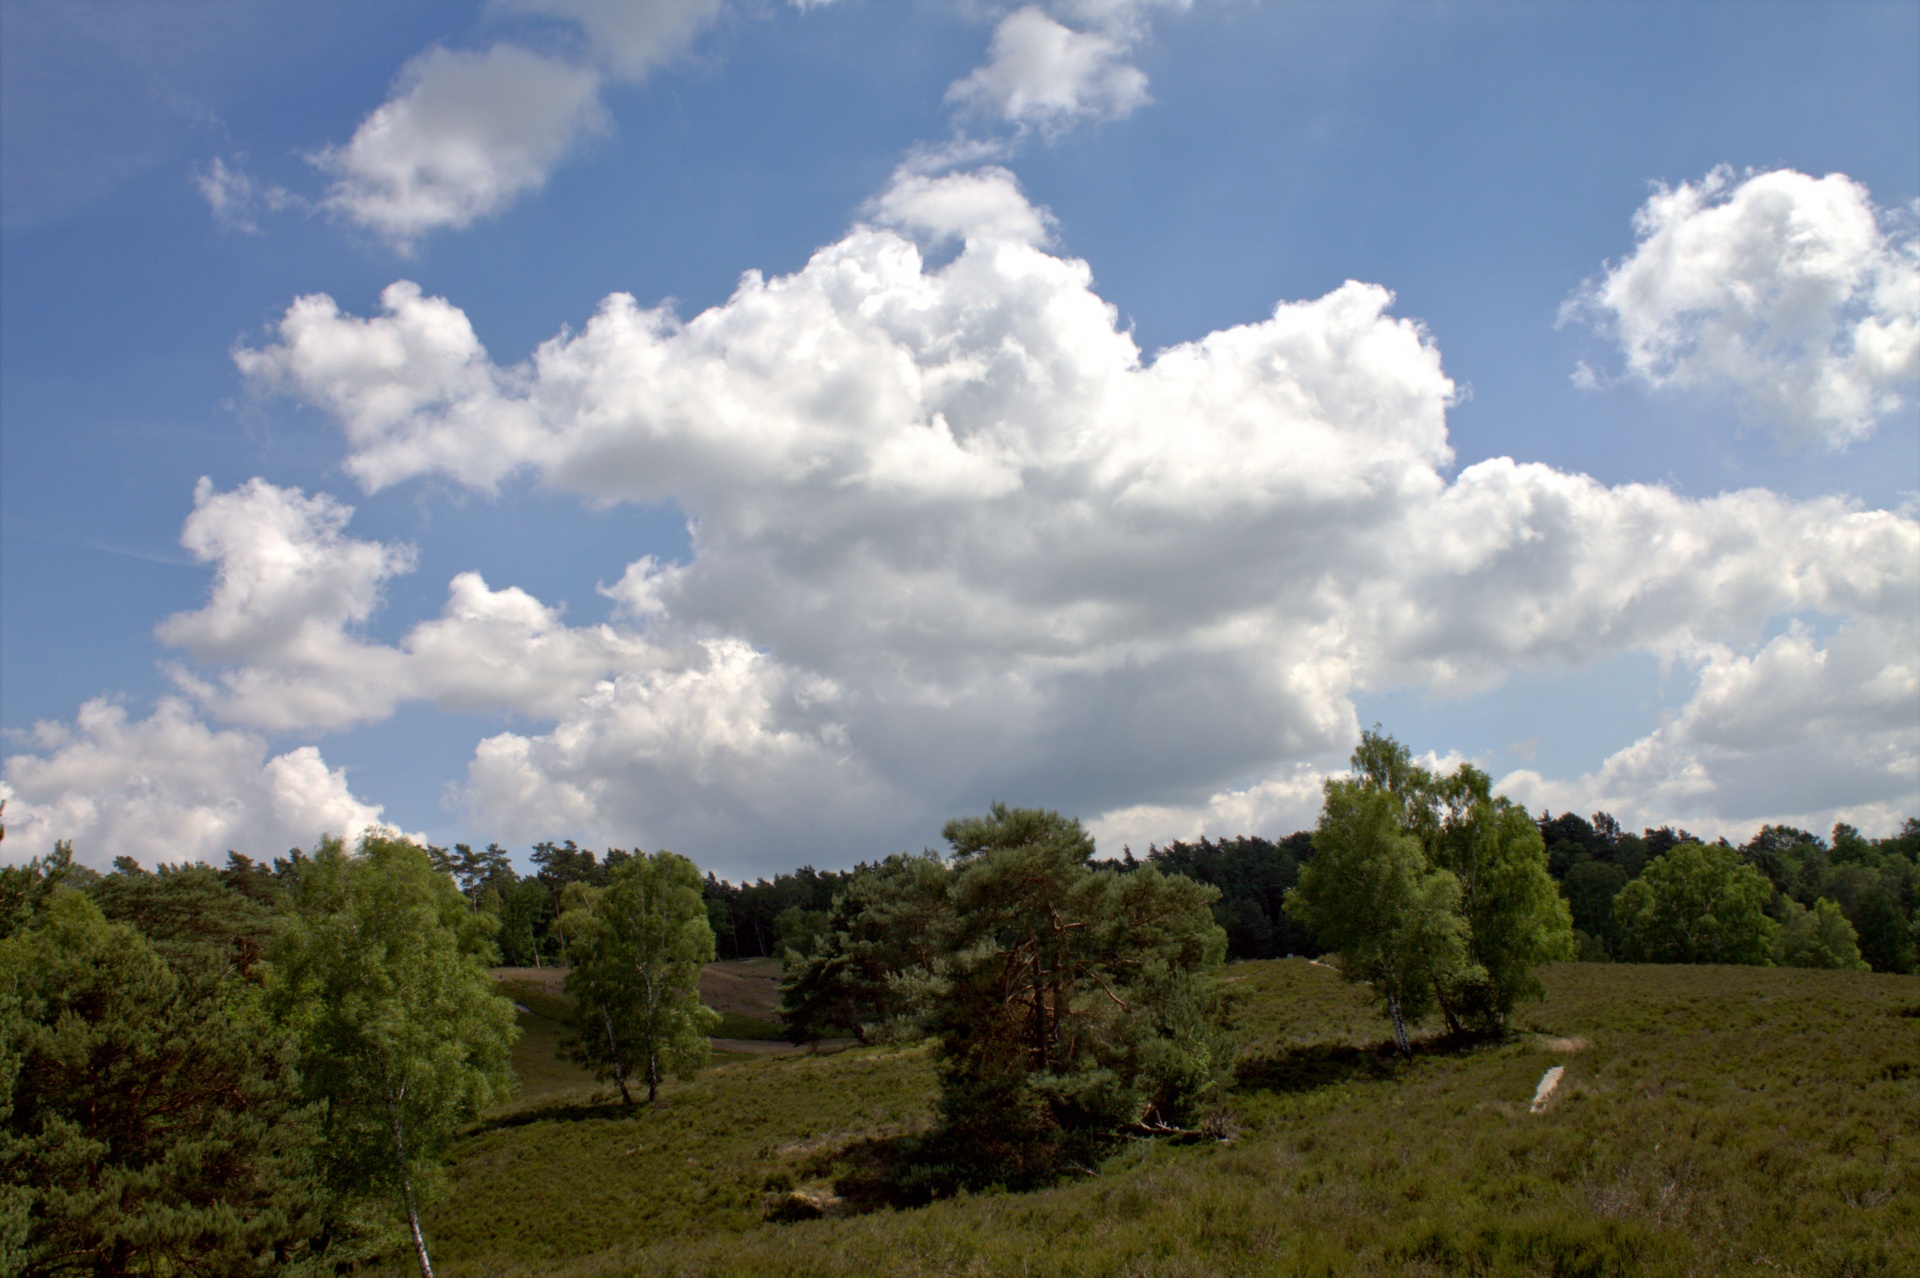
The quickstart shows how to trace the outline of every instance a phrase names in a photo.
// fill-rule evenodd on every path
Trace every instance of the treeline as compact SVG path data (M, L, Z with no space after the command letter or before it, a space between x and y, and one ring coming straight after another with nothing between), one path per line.
M1705 843L1672 825L1629 833L1604 811L1587 819L1570 812L1535 818L1547 855L1547 870L1571 909L1578 958L1588 961L1703 962L1763 962L1786 966L1865 967L1881 972L1913 973L1920 964L1920 819L1909 818L1895 836L1869 840L1848 824L1836 825L1828 839L1790 826L1765 826L1746 844ZM1144 862L1220 889L1213 916L1227 932L1230 960L1318 954L1329 947L1282 907L1314 851L1313 833L1298 832L1278 841L1249 837L1152 846ZM1691 926L1715 912L1715 927L1704 930ZM1698 940L1679 939L1690 928Z
M1844 931L1850 928L1859 960L1875 971L1913 972L1920 952L1920 819L1909 819L1896 836L1870 840L1843 823L1826 838L1787 826L1766 826L1743 846L1716 841L1712 870L1693 870L1697 888L1712 898L1758 890L1750 877L1721 883L1734 866L1749 868L1767 884L1763 896L1746 914L1745 932L1763 934L1765 960L1785 965L1845 965ZM1632 834L1608 814L1542 813L1535 821L1547 852L1547 870L1572 912L1578 956L1587 961L1757 961L1754 945L1686 948L1661 942L1628 925L1615 901L1651 864L1698 840L1686 830L1664 825ZM1330 948L1283 905L1314 851L1313 831L1299 831L1276 840L1254 836L1171 842L1137 858L1129 848L1109 863L1122 874L1146 865L1218 889L1212 918L1226 932L1228 961L1316 955ZM555 925L568 883L603 888L632 853L616 847L597 854L570 841L533 846L534 873L522 876L499 845L426 849L437 867L452 876L473 908L497 919L496 942L506 965L567 964L566 939ZM835 900L883 860L842 871L801 868L737 885L708 873L700 888L719 959L806 957L829 926ZM298 874L300 852L265 864L234 853L222 874L235 883L270 884ZM1658 872L1645 889L1660 898L1680 889L1675 869ZM1809 947L1809 929L1827 940Z
M496 940L504 965L532 967L569 964L568 943L564 929L558 927L569 884L605 890L620 867L637 854L615 846L601 854L568 841L535 843L529 856L535 871L524 876L516 871L510 854L496 843L478 850L467 844L424 849L435 867L451 877L472 908L497 920ZM807 866L740 885L707 874L701 892L719 959L780 958L787 947L802 947L854 872L819 871ZM302 854L298 851L264 864L232 852L225 875L265 886L297 875Z
M1767 825L1742 846L1721 839L1708 846L1684 830L1663 827L1630 835L1604 812L1587 819L1566 813L1539 819L1551 871L1571 907L1582 959L1596 961L1771 963L1790 966L1865 967L1884 972L1912 973L1920 950L1920 819L1908 818L1898 834L1883 839L1866 839L1853 826L1836 823L1828 839L1788 826Z

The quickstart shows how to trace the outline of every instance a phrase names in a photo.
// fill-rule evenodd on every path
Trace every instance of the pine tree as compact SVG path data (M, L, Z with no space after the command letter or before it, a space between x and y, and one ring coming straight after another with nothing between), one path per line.
M348 1247L326 1252L327 1201L312 1172L316 1117L300 1100L289 1051L264 1014L255 989L218 955L186 952L172 965L133 927L108 921L84 893L57 887L33 919L0 944L0 1186L0 1272L227 1273L296 1272L354 1258Z

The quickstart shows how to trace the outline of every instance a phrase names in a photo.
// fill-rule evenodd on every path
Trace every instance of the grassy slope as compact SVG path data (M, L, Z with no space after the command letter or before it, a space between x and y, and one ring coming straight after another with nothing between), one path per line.
M1382 1027L1362 996L1324 969L1289 961L1236 965L1243 1080L1228 1099L1244 1130L1234 1145L1129 1147L1092 1178L1036 1194L975 1196L914 1211L786 1225L759 1223L765 1188L817 1178L836 1147L927 1121L934 1079L921 1051L858 1050L837 1056L730 1062L666 1091L659 1109L632 1118L584 1104L585 1092L526 1101L463 1143L452 1166L453 1191L427 1222L444 1274L807 1274L1615 1274L1765 1273L1910 1275L1920 1271L1920 978L1760 969L1563 965L1547 972L1548 1000L1524 1008L1515 1040L1462 1053L1427 1052L1407 1066L1369 1051ZM1546 1113L1527 1112L1542 1071L1559 1062L1567 1074Z

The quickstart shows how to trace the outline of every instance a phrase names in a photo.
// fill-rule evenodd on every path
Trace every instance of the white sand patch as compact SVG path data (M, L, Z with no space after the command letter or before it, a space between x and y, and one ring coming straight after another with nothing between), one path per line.
M1556 1065L1545 1072L1538 1085L1530 1107L1530 1113L1538 1114L1545 1109L1558 1086L1564 1073L1564 1066Z

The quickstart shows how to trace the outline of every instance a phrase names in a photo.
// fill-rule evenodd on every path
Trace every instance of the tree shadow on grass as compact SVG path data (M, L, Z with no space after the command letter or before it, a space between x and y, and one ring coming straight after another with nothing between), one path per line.
M1483 1035L1452 1034L1414 1042L1412 1058L1401 1056L1390 1040L1363 1046L1344 1044L1302 1044L1285 1047L1276 1052L1241 1061L1235 1068L1235 1083L1239 1089L1289 1094L1302 1093L1348 1082L1389 1080L1420 1059L1467 1054L1495 1040Z
M471 1130L475 1133L498 1131L544 1122L575 1122L635 1116L645 1112L646 1105L627 1106L616 1100L595 1100L580 1102L554 1102L487 1117L476 1123Z

